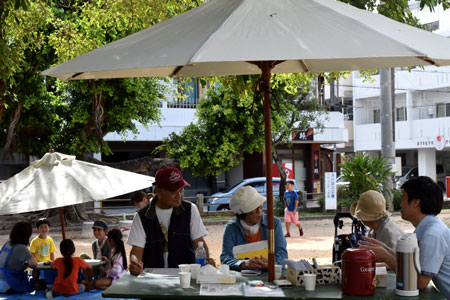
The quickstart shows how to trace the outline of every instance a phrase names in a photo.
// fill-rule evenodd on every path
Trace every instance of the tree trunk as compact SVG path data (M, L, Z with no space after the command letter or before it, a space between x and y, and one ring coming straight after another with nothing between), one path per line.
M276 149L273 152L272 156L275 163L280 174L280 178L279 195L279 200L283 203L285 189L286 181L286 173L283 167L278 153Z

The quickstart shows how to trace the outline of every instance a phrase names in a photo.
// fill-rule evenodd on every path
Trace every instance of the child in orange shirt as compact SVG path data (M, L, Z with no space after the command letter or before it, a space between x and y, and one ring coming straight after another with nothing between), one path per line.
M69 296L85 292L85 285L77 282L80 270L92 269L92 267L85 262L81 257L72 257L75 251L75 247L73 241L67 238L60 243L60 251L63 256L62 258L57 258L52 264L52 268L57 269L58 273L52 288L46 291L47 298L52 298L58 296Z

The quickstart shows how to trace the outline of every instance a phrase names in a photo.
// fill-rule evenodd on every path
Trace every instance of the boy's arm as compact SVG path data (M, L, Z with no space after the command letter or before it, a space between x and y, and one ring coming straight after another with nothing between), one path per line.
M294 212L296 212L298 208L299 202L299 200L295 200L295 205Z
M30 249L29 249L30 251L33 255L35 257L37 256L37 252L35 240L33 239L30 245Z
M54 261L55 257L56 247L54 243L53 239L51 239L50 246L50 260L53 261Z

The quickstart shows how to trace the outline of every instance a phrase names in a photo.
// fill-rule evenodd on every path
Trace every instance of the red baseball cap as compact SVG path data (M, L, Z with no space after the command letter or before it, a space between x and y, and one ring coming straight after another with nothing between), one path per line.
M179 169L175 167L164 167L156 172L155 179L157 187L173 192L179 189L184 186L190 186L190 184L184 180L181 173Z

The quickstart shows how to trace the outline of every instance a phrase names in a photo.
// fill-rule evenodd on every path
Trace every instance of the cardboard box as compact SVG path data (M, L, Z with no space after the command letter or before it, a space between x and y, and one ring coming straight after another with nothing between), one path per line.
M229 284L236 283L236 275L232 274L207 274L203 275L197 274L197 284L206 283L216 283Z
M387 287L387 271L386 267L382 266L384 267L376 267L376 276L375 274L376 287Z
M287 278L293 285L298 286L304 286L304 278L303 274L307 273L312 274L316 274L316 284L319 285L335 283L340 283L341 271L340 267L336 266L319 266L319 268L310 270L298 270L292 269L288 267L287 272Z

